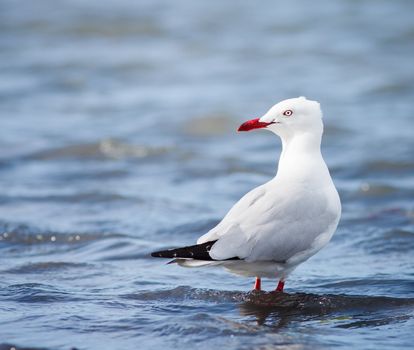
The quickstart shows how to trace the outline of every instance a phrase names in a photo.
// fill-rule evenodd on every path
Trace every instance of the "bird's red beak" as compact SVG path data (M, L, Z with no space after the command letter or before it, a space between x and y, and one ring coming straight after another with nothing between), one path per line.
M255 119L254 119L247 121L241 125L238 129L238 131L248 131L254 129L263 128L271 124L273 124L273 122L267 123L269 122L260 122L259 119L261 118L257 118Z

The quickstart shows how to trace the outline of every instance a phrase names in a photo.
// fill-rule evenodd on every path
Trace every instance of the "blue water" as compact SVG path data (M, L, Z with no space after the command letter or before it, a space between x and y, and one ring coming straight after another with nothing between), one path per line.
M329 1L249 2L131 1L35 1L3 0L0 4L0 284L0 349L148 349L152 348L207 349L400 349L412 348L414 320L414 158L414 68L414 1ZM184 269L149 257L149 252L161 248L192 244L199 236L209 230L246 191L270 179L275 173L281 143L268 132L237 134L235 130L242 121L261 115L278 100L301 95L320 101L324 112L325 129L323 152L343 201L343 215L338 231L327 248L298 268L287 282L284 294L250 293L253 281L215 269ZM264 280L264 289L271 291L277 281Z

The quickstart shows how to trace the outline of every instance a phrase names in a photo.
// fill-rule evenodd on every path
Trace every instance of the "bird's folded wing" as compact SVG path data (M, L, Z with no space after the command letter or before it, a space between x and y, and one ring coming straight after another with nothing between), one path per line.
M216 240L228 233L231 233L233 228L234 222L238 223L238 220L248 213L249 208L253 207L266 193L266 189L268 182L252 190L243 196L229 211L218 225L202 236L197 240L197 244L202 244L206 242Z
M243 199L233 207L220 224L199 239L198 243L211 240L218 240L211 248L210 255L214 260L223 260L235 257L249 261L261 261L265 260L278 261L285 261L299 253L311 249L316 238L327 230L328 224L336 220L333 214L321 200L317 206L312 197L308 196L303 197L293 192L290 197L272 193L272 201L266 200L266 192L258 197L259 191L247 201ZM245 204L249 202L250 206Z

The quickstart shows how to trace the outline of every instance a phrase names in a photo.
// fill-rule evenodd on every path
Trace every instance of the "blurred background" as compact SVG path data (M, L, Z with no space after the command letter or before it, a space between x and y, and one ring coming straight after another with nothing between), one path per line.
M414 106L414 29L412 1L264 1L260 2L133 0L102 1L2 0L0 4L0 274L0 350L12 346L47 349L104 349L164 346L187 348L216 346L231 349L270 349L343 348L386 349L411 346L414 308L413 284ZM182 269L148 257L150 250L188 244L217 224L233 203L249 190L274 176L281 147L276 137L264 132L236 134L239 123L261 115L279 100L302 95L321 102L325 126L323 152L343 201L342 221L330 245L295 272L287 283L287 293L306 293L304 299L290 301L270 309L246 308L246 293L253 282L218 270ZM264 289L273 289L275 281L268 281Z

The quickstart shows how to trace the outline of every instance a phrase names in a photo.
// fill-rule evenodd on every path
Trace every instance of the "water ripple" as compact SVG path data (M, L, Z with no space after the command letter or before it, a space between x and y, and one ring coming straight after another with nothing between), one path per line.
M171 151L171 148L167 147L156 147L132 145L113 139L105 139L95 143L77 144L41 151L35 153L27 157L28 160L43 160L76 159L113 159L136 158L149 158L163 155Z

